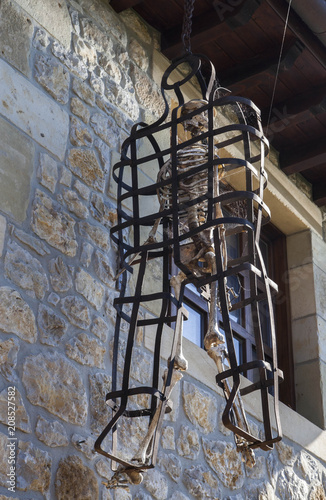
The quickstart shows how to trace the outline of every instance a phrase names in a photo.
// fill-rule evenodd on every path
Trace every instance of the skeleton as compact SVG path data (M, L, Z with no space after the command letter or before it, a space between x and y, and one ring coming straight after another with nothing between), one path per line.
M226 348L224 335L219 331L217 317L218 291L217 281L213 281L210 286L210 304L208 328L204 338L204 345L208 354L214 361L217 367L218 373L222 373L230 365ZM184 263L189 265L200 273L203 269L198 266L198 261L203 258L206 264L205 271L215 275L216 269L215 252L212 237L212 229L206 229L193 236L193 240L197 253L190 261ZM186 203L197 198L207 192L208 184L205 169L197 174L186 178L184 182L180 181L178 188L179 201ZM208 145L200 143L196 143L178 152L178 172L184 172L206 162ZM181 221L191 230L198 227L205 219L205 213L207 201L205 200L186 209L185 213L179 215ZM184 129L194 138L207 130L207 119L204 111L183 122ZM239 427L249 433L249 429L240 395L238 395L233 406L234 417ZM255 463L254 455L247 442L239 436L235 435L236 447L242 454L243 459L251 468ZM227 251L224 225L220 225L219 229L220 235L223 270L227 269ZM181 115L186 115L208 103L202 100L193 100L182 106ZM175 369L184 369L185 364L182 349L182 329L179 333L178 348L175 364ZM181 270L177 276L172 277L171 284L175 291L176 298L179 299L181 284L186 277ZM217 196L219 189L219 181L223 174L223 167L215 167L213 187L213 197ZM170 162L167 162L160 172L159 179L171 176ZM170 198L168 190L164 189L159 194L161 205L163 200L168 205ZM227 379L223 383L226 397L230 397L231 389ZM220 204L215 204L215 218L223 217Z

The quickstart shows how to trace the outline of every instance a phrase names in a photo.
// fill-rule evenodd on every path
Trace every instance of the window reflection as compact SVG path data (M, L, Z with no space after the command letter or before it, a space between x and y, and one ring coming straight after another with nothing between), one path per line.
M184 321L183 326L183 336L197 345L200 346L202 345L203 332L204 320L204 313L199 312L199 311L192 307L186 302L184 302L184 308L188 311L189 315L188 320Z

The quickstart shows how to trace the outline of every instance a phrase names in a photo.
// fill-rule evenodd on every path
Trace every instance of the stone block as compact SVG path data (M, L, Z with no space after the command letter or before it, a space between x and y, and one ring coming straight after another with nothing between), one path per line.
M98 372L100 373L94 373L89 375L90 395L90 405L91 427L92 431L100 433L106 425L111 417L111 411L105 403L106 399L106 394L111 391L111 377L110 377L104 373Z
M203 438L202 442L205 458L207 462L217 475L221 482L227 487L232 490L241 489L244 483L245 476L240 454L237 451L234 445L221 441L214 441Z
M51 292L48 297L48 303L49 303L55 307L56 307L59 302L60 302L60 298L56 293L52 292Z
M84 425L86 421L88 408L86 392L83 384L82 377L78 369L62 355L56 352L51 352L26 357L23 366L23 375L22 379L28 400L34 405L40 406L67 422L70 422L77 425Z
M146 473L144 480L144 485L146 488L156 500L165 500L168 495L168 484L167 480L162 473L155 469L149 469Z
M168 426L164 427L163 428L161 434L161 444L163 449L175 450L175 444L174 427Z
M88 42L100 53L105 53L114 58L114 43L111 37L106 36L106 33L99 28L91 19L85 17L80 19L80 23L81 33L82 37Z
M146 25L138 15L132 9L128 9L123 11L121 15L124 23L137 34L137 35L144 43L148 44L152 44L152 38Z
M96 72L95 71L91 73L90 80L90 85L96 94L103 96L105 91L105 85L101 70ZM99 74L96 73L101 73Z
M42 26L56 39L68 48L70 47L71 37L71 22L67 6L64 2L60 3L58 2L54 3L50 0L17 0L18 4L35 19L36 22Z
M33 47L45 53L47 48L51 42L49 37L47 33L42 29L37 29L34 36L33 43Z
M68 357L81 364L84 365L101 368L104 368L104 356L106 352L105 347L95 339L83 332L71 340L66 346L66 353Z
M71 289L73 283L70 271L69 271L68 267L62 258L60 256L55 259L52 259L49 263L50 281L53 288L56 292L66 292Z
M29 442L19 441L16 467L17 475L17 489L24 491L36 491L44 494L49 491L51 476L51 470L52 460L49 453L38 448Z
M89 121L90 117L90 112L87 107L79 98L75 97L74 96L71 100L71 112L77 116L82 119L82 120L86 125Z
M117 86L121 84L122 76L120 65L116 62L118 61L113 60L111 56L106 53L100 55L99 60L99 64L103 69L108 76L114 81Z
M326 321L326 299L325 301L326 293L326 271L324 271L318 267L314 265L314 282L315 286L316 304L316 311L318 315Z
M15 243L12 240L8 245L8 249L5 258L5 276L9 279L33 298L43 299L49 288L48 280L44 270L38 259L34 258L31 254Z
M15 424L16 428L26 433L31 433L32 431L29 417L26 410L22 397L18 390L16 388L14 401L15 407ZM0 420L4 425L8 425L8 413L9 409L8 404L8 388L5 388L0 394Z
M187 416L194 425L206 434L215 430L217 423L217 407L216 398L208 392L189 382L185 381L183 385L183 393L184 409Z
M148 68L149 64L149 59L144 49L138 42L136 39L132 39L129 44L129 55L130 57L141 70L146 72Z
M315 292L314 273L313 264L306 264L289 270L289 287L291 302L291 311L292 319L296 319L315 314L316 312L316 301Z
M40 156L40 162L38 172L38 177L40 180L40 184L45 187L51 192L54 193L58 179L58 167L56 162L47 154L41 153Z
M103 197L96 193L92 193L90 204L90 210L91 214L94 218L96 220L101 224L109 228L117 222L117 212L115 208L114 209L106 203L104 201Z
M43 442L50 447L54 447L67 446L69 443L66 431L64 425L57 421L49 421L40 416L39 415L36 426L35 433L39 440Z
M91 469L84 465L81 459L77 456L68 456L60 461L58 469L56 473L55 486L56 498L59 500L70 500L74 498L77 498L85 500L93 500L99 498L99 492L97 480L95 474Z
M325 402L323 404L323 395L321 391L321 380L326 380L322 375L321 370L321 366L324 364L318 360L317 360L295 365L294 375L295 377L296 399L296 410L303 416L323 429L325 425L325 411L326 407ZM326 370L324 370L324 376L326 376Z
M109 233L98 226L93 225L85 221L79 222L79 231L81 235L86 237L90 242L94 244L100 248L104 251L108 251L110 247Z
M97 64L97 53L90 43L86 41L81 39L78 35L73 33L73 38L72 36L73 44L73 48L76 54L82 59L89 69L93 69Z
M108 147L105 143L98 138L95 138L94 142L94 146L97 151L102 165L104 170L106 173L110 171L111 161L112 149Z
M65 186L70 187L72 182L72 172L66 168L62 166L61 168L61 172L60 183L61 184Z
M69 153L68 160L68 166L72 172L85 182L89 186L95 190L103 192L105 183L104 173L99 163L93 150L90 150L78 148L76 149L71 149Z
M292 322L292 331L293 353L294 363L300 363L311 360L317 359L319 356L319 350L318 333L319 331L318 324L324 322L315 315L311 315L304 318L296 319ZM326 341L326 323L324 324L325 336ZM324 349L326 354L326 345ZM322 342L320 346L322 347Z
M161 453L158 458L158 464L161 468L164 471L169 475L174 482L178 483L180 479L182 471L181 462L179 458L175 455L171 453L167 454Z
M95 335L104 343L107 339L110 328L108 324L99 316L95 318L91 327L91 332Z
M200 451L200 445L199 436L198 432L194 429L189 428L188 426L182 425L180 429L180 433L177 442L177 449L180 456L193 460L197 459Z
M94 445L94 439L90 437L86 437L79 434L73 434L71 441L74 446L77 450L82 452L86 457L88 460L92 460L95 456Z
M83 101L91 106L95 106L95 95L94 93L89 87L86 83L77 78L73 78L72 87L73 92Z
M26 215L26 211L28 206L30 193L30 184L33 171L34 155L34 147L32 141L26 137L6 121L0 118L0 132L1 140L0 163L0 209L7 214L12 216L19 222L25 221ZM1 229L3 235L4 220L2 219ZM2 95L2 106L4 101Z
M217 478L206 468L201 465L195 465L190 468L184 470L183 477L183 482L190 494L196 498L203 499L217 499L222 498L221 491Z
M80 269L76 275L75 285L77 292L84 296L89 303L97 310L100 310L103 304L104 300L104 287L96 280L92 276L82 269Z
M0 485L6 487L4 486L8 486L7 482L6 482L8 478L7 476L8 470L8 462L10 450L7 446L8 442L8 433L4 434L0 431L0 449L4 451L0 455Z
M87 330L91 322L88 308L80 298L73 296L67 296L61 300L61 310L63 313L69 320L72 324L78 327Z
M86 219L88 216L89 212L87 208L84 203L80 200L77 193L73 190L65 190L63 191L63 195L62 197L69 211L76 215L78 218L82 219Z
M68 69L72 74L84 80L88 79L88 69L86 65L83 61L81 57L70 51L70 49L66 49L63 45L55 41L52 45L52 51L53 55L59 59Z
M147 74L142 71L137 67L135 65L131 65L131 76L134 83L135 92L139 103L142 107L148 111L152 112L154 116L158 117L162 115L165 108L164 101L159 88L150 79Z
M56 312L42 304L39 305L38 319L38 323L40 334L40 339L41 343L53 346L59 345L61 341L67 330L67 322L56 313Z
M5 216L4 218L1 214L0 216L0 258L2 255L4 246L6 230L6 225L7 227Z
M302 450L298 458L297 465L301 472L303 478L309 483L321 483L322 475L319 465L316 459L312 455L308 453L304 450Z
M72 256L76 255L77 247L77 243L74 229L75 223L74 219L64 212L59 204L50 198L41 191L40 190L36 190L32 214L32 227L34 231L40 238L45 240L50 245L68 256Z
M90 266L92 258L92 253L93 255L94 248L90 243L84 242L83 241L80 258L80 262L83 266L87 268Z
M16 3L8 0L1 1L0 12L0 37L1 53L4 58L17 69L28 77L29 77L31 72L30 70L29 61L31 41L33 33L33 25L28 15L19 8L18 9Z
M36 57L35 64L35 79L52 97L62 104L67 104L69 97L70 76L68 71L53 58L41 54Z
M114 270L112 269L111 262L102 252L96 250L94 257L94 269L96 274L103 283L110 287L114 288Z
M17 339L11 338L0 342L0 373L6 380L11 381L16 381L17 377L15 374L14 370L17 364L17 357L19 349L19 343Z
M81 31L84 38L88 39L88 36L93 37L94 43L99 33L106 34L104 35L116 45L117 40L121 45L126 46L127 40L127 35L125 27L120 18L112 9L108 9L106 5L100 0L93 0L90 4L89 0L78 0L85 13L86 11L94 21L90 21L87 19L81 19ZM101 46L99 44L97 50L100 52L106 50L106 45ZM101 38L98 43L103 43Z
M312 251L313 261L322 271L326 272L326 264L325 260L326 248L326 242L318 235L313 232L311 233L311 237Z
M279 476L278 483L278 493L282 499L289 500L301 500L308 497L309 489L307 483L298 477L293 470L288 468L281 471Z
M75 117L72 116L70 120L70 142L75 146L85 146L89 147L93 145L93 140L92 136L85 125L79 120Z
M267 473L266 462L266 457L264 456L259 456L255 457L255 465L252 467L245 466L246 475L248 478L256 480L262 480L266 477Z
M75 181L73 187L82 198L87 201L89 199L90 193L90 188L88 187L78 179L76 180Z
M296 233L287 237L287 245L288 265L289 269L311 263L312 261L312 234L310 230L306 230L299 233Z
M69 125L68 113L57 103L34 86L6 63L0 59L0 73L4 76L0 81L0 92L1 96L0 107L0 113L15 125L31 137L39 144L62 161L65 155Z
M108 80L106 83L105 94L106 98L113 104L124 111L129 117L135 123L138 119L140 111L139 105L135 96L134 89L125 89L116 86L115 82Z
M120 131L115 121L112 117L108 116L99 113L95 113L90 119L90 123L94 131L109 147L113 148L117 148L119 144L120 136Z
M0 287L0 330L1 330L7 333L13 333L22 339L30 343L34 343L37 338L37 333L35 319L33 312L17 291L9 287Z
M40 240L27 233L12 226L11 229L11 234L15 236L19 241L38 254L38 255L43 256L50 254L49 250L42 240Z

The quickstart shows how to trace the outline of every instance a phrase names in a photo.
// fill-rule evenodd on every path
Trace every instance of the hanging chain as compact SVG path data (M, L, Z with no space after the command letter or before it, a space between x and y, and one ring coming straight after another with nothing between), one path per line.
M192 28L192 18L194 7L195 0L184 0L184 15L183 20L182 35L181 37L182 41L185 51L191 53L191 46L190 39Z

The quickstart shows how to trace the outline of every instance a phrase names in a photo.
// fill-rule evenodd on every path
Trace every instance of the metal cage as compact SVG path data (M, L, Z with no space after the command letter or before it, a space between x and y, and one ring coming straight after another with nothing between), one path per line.
M272 292L278 288L268 277L259 244L262 225L270 221L270 212L263 200L263 193L268 181L263 161L269 150L268 142L263 133L259 109L248 99L222 94L216 83L214 69L208 59L202 56L189 53L173 63L163 75L161 89L166 108L161 118L152 125L141 123L134 125L130 135L122 146L121 161L113 167L113 177L117 184L118 224L110 230L113 241L118 245L120 262L120 295L114 302L116 321L113 355L112 390L105 398L112 409L112 418L96 441L95 449L126 470L143 470L155 466L161 425L165 412L170 411L169 396L178 339L175 334L171 347L170 363L162 387L160 373L160 352L164 325L176 324L176 332L185 316L182 304L185 286L192 283L200 291L209 290L213 283L218 283L218 299L210 307L218 307L222 317L221 326L224 332L229 361L222 372L217 374L216 382L225 392L226 404L223 414L223 423L237 435L242 437L250 448L270 449L282 437L278 407L278 385L283 373L278 369L273 313ZM143 462L124 457L117 451L120 419L144 418L148 429L155 416L155 428ZM257 360L237 365L230 311L250 307L257 354ZM138 327L150 327L155 330L155 343L151 371L151 383L147 386L130 379L136 332ZM248 428L240 427L234 417L235 399L259 390L263 417L264 437L254 436ZM208 234L215 261L214 272L208 272L206 264L199 255L197 263L189 264L196 249L196 237ZM273 360L268 362L264 353L259 304L262 300L267 306ZM238 278L246 273L251 291L231 305L228 277ZM240 257L224 261L223 246L229 235L245 238L246 248ZM180 111L186 103L183 90L190 80L199 86L202 95L194 110L184 114ZM189 169L180 170L180 154L195 145L204 145L205 155ZM195 136L180 139L180 126L199 116L205 116L205 127ZM170 258L185 275L178 298L170 289ZM127 326L122 377L117 373L122 320ZM161 271L157 277L158 289L147 293L148 268L154 266ZM196 174L202 188L188 198L180 193L180 185L194 184ZM241 374L255 371L257 382L241 387ZM151 318L139 316L140 309L150 304L154 304L157 315ZM142 408L129 403L136 395L147 395L146 404ZM198 208L195 228L187 225L187 216L194 207ZM108 433L112 433L112 449L103 443ZM171 111L168 104L172 95L177 104ZM203 67L209 68L211 75L209 79L203 76ZM159 175L168 163L169 175ZM133 283L132 287L128 284L133 273ZM231 390L224 390L227 381ZM272 386L273 397L268 396ZM155 226L155 233L148 233ZM239 210L227 210L233 206Z

